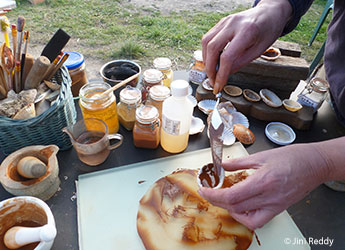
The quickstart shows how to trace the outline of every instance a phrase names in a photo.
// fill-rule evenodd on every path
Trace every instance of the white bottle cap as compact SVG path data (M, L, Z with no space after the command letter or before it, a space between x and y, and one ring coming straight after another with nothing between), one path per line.
M189 83L187 81L183 80L174 80L171 84L170 89L171 87L171 92L172 96L177 97L183 97L188 95L188 91Z

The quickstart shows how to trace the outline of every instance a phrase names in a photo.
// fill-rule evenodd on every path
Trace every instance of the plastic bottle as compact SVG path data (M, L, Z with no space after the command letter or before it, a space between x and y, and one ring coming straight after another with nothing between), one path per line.
M160 142L163 149L168 152L173 153L177 153L181 152L187 148L189 136L189 131L191 123L193 108L192 104L187 97L188 95L188 91L189 83L184 80L176 80L171 83L171 92L172 96L168 98L163 102L162 113L161 142Z

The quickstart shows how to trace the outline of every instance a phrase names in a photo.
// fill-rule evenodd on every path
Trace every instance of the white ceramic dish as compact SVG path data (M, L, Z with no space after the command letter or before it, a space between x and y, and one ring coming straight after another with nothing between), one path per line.
M296 139L296 135L292 128L289 126L283 123L279 122L271 122L266 126L265 131L266 136L273 142L279 145L286 145L290 144Z
M261 89L260 91L260 95L262 99L267 105L272 107L277 108L281 106L282 106L282 102L280 98L273 92L267 89Z

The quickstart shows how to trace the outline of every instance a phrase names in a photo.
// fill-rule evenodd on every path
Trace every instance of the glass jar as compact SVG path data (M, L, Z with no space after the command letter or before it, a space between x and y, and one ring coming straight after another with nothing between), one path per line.
M143 77L142 86L141 90L142 94L142 102L145 102L148 96L149 90L152 86L158 85L162 85L163 73L160 71L156 69L149 69L145 71L144 70Z
M137 108L141 102L141 92L139 89L128 86L120 91L120 101L117 106L118 117L119 119L120 124L128 130L130 131L133 129L136 118L136 114L135 113Z
M118 120L116 104L116 98L112 92L105 96L100 95L111 87L109 84L99 81L87 83L80 89L79 96L80 98L79 103L82 113L84 119L89 118L97 118L105 122L109 130L109 134L117 133L119 129L119 124Z
M303 105L312 107L314 109L314 113L318 110L325 99L326 99L329 87L329 83L325 80L320 78L314 77L314 78L310 80L310 81L298 96L298 102Z
M69 53L69 57L68 58L64 64L67 68L72 81L72 85L71 88L73 96L75 97L79 95L80 88L84 85L88 83L87 76L85 70L85 64L83 55L77 52L70 51L65 53Z
M205 80L207 76L206 77L205 67L202 56L202 51L200 50L198 50L194 52L193 58L194 60L190 68L189 73L189 81L195 84L200 84Z
M162 107L163 101L169 97L170 95L170 90L168 87L160 85L157 85L150 88L149 92L149 96L146 103L147 105L151 105L157 108L159 114L159 118L161 121L162 117Z
M136 121L133 130L133 134L134 146L144 148L149 148L153 149L158 147L160 139L160 122L158 116L158 110L154 106L148 105L142 105L136 109Z
M153 62L153 64L155 68L163 73L163 85L168 87L169 89L170 87L170 85L173 79L173 72L171 68L172 63L170 59L169 58L159 57L161 58L156 58Z

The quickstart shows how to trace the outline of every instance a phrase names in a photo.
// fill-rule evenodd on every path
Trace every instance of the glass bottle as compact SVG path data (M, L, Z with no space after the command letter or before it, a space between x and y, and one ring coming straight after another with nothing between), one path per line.
M141 92L139 89L131 87L132 86L128 86L120 91L120 101L117 106L118 117L119 119L120 124L128 130L130 131L133 129L136 118L135 116L136 108L140 105L141 101Z
M329 87L329 83L325 80L320 78L314 77L314 78L310 80L310 81L298 96L298 102L303 105L312 107L314 110L314 114L321 106L321 105L326 98Z
M169 89L170 87L170 85L173 79L173 72L171 68L172 63L170 59L169 58L159 57L160 58L156 58L153 62L153 64L155 68L163 73L163 85L168 87Z
M171 92L172 96L168 98L163 102L162 113L161 143L162 148L166 151L172 153L178 153L184 151L188 144L189 132L191 122L193 109L193 105L188 98L188 91L189 83L184 80L174 80L171 85Z
M157 85L150 88L149 92L149 96L146 102L146 104L156 107L159 113L159 118L161 121L162 117L162 107L163 101L169 97L170 95L170 90L168 87L160 85Z
M133 140L136 147L153 149L158 147L160 139L160 122L158 116L158 110L154 106L148 105L142 105L136 109L136 121L133 130Z
M110 135L119 131L119 123L117 113L116 102L116 98L112 91L108 95L104 96L101 95L102 93L111 87L109 84L99 81L87 83L80 89L79 96L80 98L79 103L82 113L84 119L89 118L97 118L105 122L108 127Z
M200 50L198 50L194 52L193 58L194 60L189 71L189 81L195 84L200 84L205 80L207 76L206 77L205 67L202 56L202 51Z
M162 85L163 73L160 71L156 69L149 69L145 71L144 71L143 75L142 88L141 87L142 95L142 102L145 102L148 96L149 90L152 86L158 85Z

